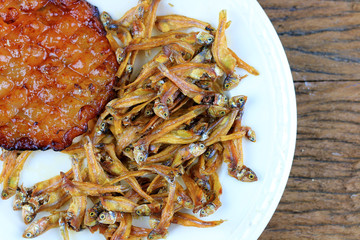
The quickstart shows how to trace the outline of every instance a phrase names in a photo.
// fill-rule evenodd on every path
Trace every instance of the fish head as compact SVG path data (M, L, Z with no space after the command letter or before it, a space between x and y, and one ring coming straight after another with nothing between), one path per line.
M246 137L252 142L256 142L256 135L254 130L250 129L246 132Z
M228 105L229 101L228 97L224 94L219 93L215 94L214 103L212 104L223 107Z
M116 221L116 216L115 212L111 211L102 211L104 212L100 213L97 219L98 222L104 224L114 224Z
M224 80L223 85L223 89L224 91L228 91L234 89L239 83L241 79L238 75L234 74L230 75L228 75Z
M250 168L243 166L239 172L238 172L237 176L238 180L242 181L243 182L254 182L258 180L258 178L254 171L253 172Z
M201 143L191 143L189 146L189 151L192 156L197 157L204 153L206 151L206 147L203 143L199 142Z
M94 207L87 209L87 210L84 217L84 225L90 227L95 226L97 224L97 220L99 213L95 207Z
M245 104L247 100L247 96L243 95L237 95L239 96L235 96L230 99L230 106L233 108L237 108L241 110L243 109Z
M139 216L149 216L151 213L151 211L149 207L145 204L144 204L142 205L141 205L137 207L134 209L136 214Z
M137 146L135 146L133 150L133 152L134 158L137 163L141 165L147 158L148 154L145 148L145 146L141 145Z
M228 108L214 105L213 105L209 107L208 110L209 115L215 118L220 117L222 117L229 113L231 111Z
M170 116L169 110L166 104L160 103L159 104L155 104L153 108L153 112L158 116L166 120L169 119L169 114Z
M100 18L100 19L102 23L105 28L109 25L111 24L112 20L112 19L109 13L108 13L104 11L104 12L101 13Z
M202 45L209 45L214 42L214 38L215 39L213 35L209 33L205 32L199 32L196 37L198 43Z
M216 206L212 203L210 203L208 204L200 210L200 217L206 217L212 214L216 211Z
M7 188L8 189L4 189L1 194L1 198L4 200L6 200L13 196L14 194L15 196L16 191L15 189Z
M31 223L34 219L36 215L35 207L30 204L25 204L24 206L23 204L21 211L22 209L22 217L25 224L27 224Z

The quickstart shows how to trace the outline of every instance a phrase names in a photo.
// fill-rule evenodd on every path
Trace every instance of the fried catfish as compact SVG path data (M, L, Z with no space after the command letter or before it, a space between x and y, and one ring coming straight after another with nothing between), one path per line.
M1 0L0 4L0 146L9 150L43 150L47 149L62 150L71 144L73 139L87 130L87 123L101 112L108 101L112 98L116 72L118 66L115 55L112 51L99 17L98 9L83 0Z

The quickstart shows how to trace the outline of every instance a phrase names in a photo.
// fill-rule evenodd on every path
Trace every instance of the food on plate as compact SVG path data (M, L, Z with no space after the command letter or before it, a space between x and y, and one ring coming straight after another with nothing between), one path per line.
M3 189L1 194L1 198L3 199L7 199L15 195L18 185L20 177L20 174L27 159L31 153L30 151L23 151L17 158L16 156L15 164L13 168L14 169L8 169L8 173L4 174L3 181ZM15 157L14 159L11 155L10 160L10 161L14 161Z
M105 105L113 96L113 88L117 66L116 58L106 38L106 33L100 21L98 9L83 0L42 0L22 1L6 0L0 2L0 146L9 150L27 150L48 149L61 150L70 145L74 137L80 135L86 131L88 121L97 116L103 109Z
M86 228L93 232L98 231L107 239L164 239L171 224L203 228L219 226L224 220L205 221L187 212L206 217L216 212L221 206L222 187L217 171L225 161L230 176L242 182L256 182L258 176L244 164L242 144L243 138L255 143L257 137L251 128L241 124L247 97L243 95L228 97L225 91L235 88L246 75L236 74L236 67L242 68L250 74L259 75L256 70L242 60L227 47L225 31L229 26L225 10L220 12L218 28L214 28L208 23L179 15L155 16L160 0L141 0L138 5L126 12L122 18L116 20L104 11L100 17L108 40L119 64L115 75L119 78L115 87L116 96L106 104L105 110L96 119L89 122L89 129L79 141L62 151L71 157L72 169L28 188L18 186L18 177L23 164L28 156L29 151L3 151L2 158L5 167L0 176L4 186L11 186L4 199L14 195L14 210L21 210L24 222L29 225L23 234L24 238L33 238L54 227L59 227L62 239L69 239L69 229L79 231ZM138 73L134 70L141 51L150 56ZM148 216L149 228L137 227L133 219ZM51 214L36 220L37 213L47 210ZM153 37L153 28L161 33ZM191 31L179 32L183 29Z

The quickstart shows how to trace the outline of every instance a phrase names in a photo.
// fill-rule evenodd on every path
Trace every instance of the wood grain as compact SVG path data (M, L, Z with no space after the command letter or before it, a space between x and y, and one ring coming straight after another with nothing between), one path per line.
M285 192L273 217L260 238L261 240L276 239L290 240L295 239L360 239L360 0L309 0L305 1L291 0L259 0L275 27L285 48L292 70L295 86L298 110L298 131L296 148L293 165Z
M290 62L294 80L296 81L319 80L360 80L360 0L338 0L334 1L318 0L308 0L304 1L292 0L259 0L259 2L265 10L277 31L283 44Z
M360 128L360 81L343 81L341 82L316 82L305 84L301 82L295 84L298 104L298 131L296 151L293 165L285 192L276 212L260 239L360 239Z

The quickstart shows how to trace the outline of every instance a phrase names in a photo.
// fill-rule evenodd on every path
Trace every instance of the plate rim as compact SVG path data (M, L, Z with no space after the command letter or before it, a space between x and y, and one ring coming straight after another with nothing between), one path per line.
M286 165L284 166L286 170L284 171L282 176L279 180L280 184L281 185L276 188L276 192L271 203L269 205L267 210L261 219L260 224L261 228L259 227L254 229L253 233L249 233L248 236L244 235L249 239L258 239L264 231L274 215L283 195L285 191L286 187L290 174L294 158L295 151L296 147L297 127L297 107L295 87L292 75L290 64L285 51L284 47L278 34L277 33L275 28L265 11L257 0L252 0L253 4L259 8L262 13L263 23L267 25L268 33L272 35L277 45L278 53L281 59L281 62L283 66L284 74L286 81L288 93L288 98L289 102L287 103L288 107L290 120L289 121L290 129L292 130L288 136L289 143L287 150L287 155L285 156L285 160ZM253 238L249 235L250 234L255 237ZM235 233L238 231L236 229Z
M282 176L278 181L282 184L276 188L276 192L268 206L267 210L262 212L262 217L260 221L258 221L259 227L251 229L251 231L244 233L248 235L241 235L245 238L246 236L250 239L258 239L270 221L275 212L276 209L280 202L281 197L283 196L287 181L289 177L295 151L296 144L297 122L296 97L294 88L294 84L288 59L287 59L284 48L278 35L275 29L263 8L261 6L256 0L246 0L251 4L260 8L263 13L261 16L264 20L263 22L268 26L268 33L275 37L278 47L282 65L285 66L286 64L286 71L284 72L288 89L292 87L293 91L289 92L289 97L290 102L286 105L288 105L290 121L290 128L292 131L289 137L290 143L287 150L285 170L282 175ZM236 234L239 230L235 230L232 235Z

